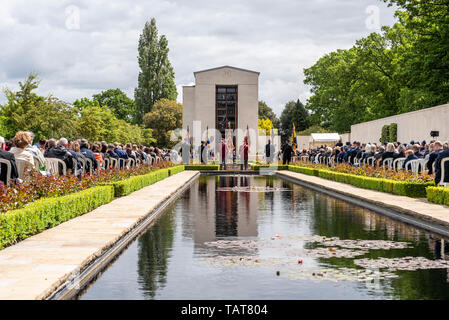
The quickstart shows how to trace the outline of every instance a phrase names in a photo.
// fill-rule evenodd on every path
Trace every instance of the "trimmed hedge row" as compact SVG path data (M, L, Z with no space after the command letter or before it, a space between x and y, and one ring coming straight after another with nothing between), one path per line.
M343 173L320 169L294 166L289 166L289 170L292 171L315 176L334 181L353 185L362 188L405 196L416 198L427 197L426 188L434 185L434 182L424 183L415 183L368 177Z
M168 168L169 174L169 176L171 176L179 173L184 171L185 170L185 166L183 165L178 165L180 166L176 166L174 167Z
M168 177L169 175L169 169L161 169L156 171L155 171L145 175L136 176L117 182L111 184L114 188L115 197L120 197L128 195L135 191L139 190L145 187L153 184Z
M185 170L194 171L210 170L211 171L219 171L220 169L220 165L185 165Z
M429 187L426 189L427 193L427 198L429 202L432 202L438 204L443 204L449 206L449 188L447 187Z
M274 166L266 165L253 165L251 166L252 170L256 171L260 171L261 168L267 169L272 167L275 170L281 171L285 170L289 170L288 165L276 165L278 166L272 165Z
M27 238L64 222L91 211L100 206L111 202L114 198L114 188L111 186L99 186L61 197L41 199L29 204L25 208L9 211L0 215L0 249L3 249L5 246Z

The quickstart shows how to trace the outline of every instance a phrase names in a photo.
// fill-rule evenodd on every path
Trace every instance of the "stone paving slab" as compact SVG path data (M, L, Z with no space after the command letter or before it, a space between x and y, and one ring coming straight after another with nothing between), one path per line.
M359 188L348 184L333 181L317 177L294 172L280 171L277 173L281 176L285 176L315 185L348 196L377 204L384 207L388 207L419 218L438 223L445 226L449 226L449 207L428 202L426 199L413 198L385 193L377 191Z
M126 197L119 198L88 213L25 240L15 245L0 251L0 299L28 300L45 299L73 275L93 261L135 227L163 202L192 179L200 174L196 171L184 171L133 193Z

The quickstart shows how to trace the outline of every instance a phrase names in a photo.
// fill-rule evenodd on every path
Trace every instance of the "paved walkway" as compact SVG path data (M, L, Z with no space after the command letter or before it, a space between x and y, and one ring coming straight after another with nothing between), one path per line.
M449 226L449 207L441 205L430 203L426 200L390 194L356 187L351 185L304 174L286 171L278 171L279 176L285 176L315 185L338 193L382 206L391 208L411 215L426 220L438 223L439 225Z
M51 294L63 283L86 266L110 247L131 230L160 204L200 173L196 171L184 171L140 190L126 197L116 199L110 203L100 207L91 212L36 235L4 250L0 251L0 299L45 299Z

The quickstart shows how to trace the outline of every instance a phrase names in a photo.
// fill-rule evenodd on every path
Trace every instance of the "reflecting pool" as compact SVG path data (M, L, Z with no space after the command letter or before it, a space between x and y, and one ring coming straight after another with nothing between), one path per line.
M449 244L445 239L408 225L274 177L258 176L202 176L160 217L158 221L133 243L80 295L79 299L449 299Z

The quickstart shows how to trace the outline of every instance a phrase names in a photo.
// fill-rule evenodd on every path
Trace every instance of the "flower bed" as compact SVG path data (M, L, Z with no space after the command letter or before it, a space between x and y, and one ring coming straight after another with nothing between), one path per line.
M423 173L417 175L409 171L405 170L396 171L391 169L386 169L365 165L359 167L355 167L351 165L345 164L338 164L332 167L322 164L299 163L295 163L294 166L298 166L303 168L318 169L341 173L376 178L392 180L404 182L422 183L427 182L432 182L434 179L434 175L430 175Z
M311 175L334 181L353 185L357 187L390 193L415 198L426 197L426 188L435 184L433 182L416 180L412 178L408 180L396 180L379 177L372 177L364 175L351 174L343 172L339 172L326 167L326 169L318 167L289 166L290 171Z
M14 186L6 186L0 183L0 214L11 210L23 208L27 204L43 198L58 197L88 189L92 187L116 182L136 176L145 175L155 170L168 167L169 164L161 163L162 164L150 167L143 166L136 168L134 167L127 170L121 170L115 169L107 171L101 171L93 175L86 174L81 180L72 175L70 176L59 176L47 177L35 172L31 173L29 181L22 184L18 184Z

